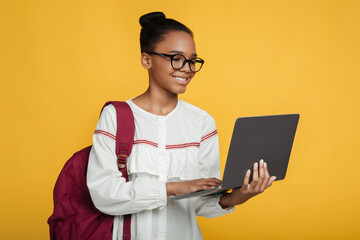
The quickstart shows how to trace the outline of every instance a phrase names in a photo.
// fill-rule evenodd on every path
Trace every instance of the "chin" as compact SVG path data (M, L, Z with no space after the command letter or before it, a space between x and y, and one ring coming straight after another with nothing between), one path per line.
M179 89L174 89L174 91L172 91L173 93L178 94L182 94L186 92L186 87Z
M183 94L187 91L181 91L183 92L179 92L176 94Z

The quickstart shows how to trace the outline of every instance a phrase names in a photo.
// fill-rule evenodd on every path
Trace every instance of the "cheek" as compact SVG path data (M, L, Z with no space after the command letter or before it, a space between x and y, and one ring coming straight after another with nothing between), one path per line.
M152 69L152 77L154 81L158 82L158 84L159 84L166 88L170 86L168 85L171 84L172 79L172 75L174 75L174 70L170 65L170 68L163 65L159 66L154 66Z
M172 74L173 76L176 70L174 69L170 66L163 66L165 65L161 66L162 67L158 69L158 76L168 81L172 76Z
M175 70L171 67L170 63L164 62L159 62L161 63L157 63L153 64L153 71L160 75L167 74L169 74L173 72Z

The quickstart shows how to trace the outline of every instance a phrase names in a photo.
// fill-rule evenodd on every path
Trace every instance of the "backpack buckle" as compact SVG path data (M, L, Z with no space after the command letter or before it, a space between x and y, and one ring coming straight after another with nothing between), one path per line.
M118 158L117 160L118 168L122 169L126 166L128 158L128 156L124 154L121 154L117 156Z

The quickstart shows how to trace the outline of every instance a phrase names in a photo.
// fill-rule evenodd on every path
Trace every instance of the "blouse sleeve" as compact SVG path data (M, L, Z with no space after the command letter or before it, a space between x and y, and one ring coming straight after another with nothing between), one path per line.
M199 152L200 174L201 178L210 178L214 177L220 179L220 174L219 141L214 118L210 115L206 113L203 123L202 135ZM221 195L216 197L202 198L200 197L195 199L195 210L197 216L202 216L210 218L217 217L227 213L233 213L234 207L227 209L223 209L219 203Z
M132 181L126 182L117 166L117 158L115 153L116 135L117 128L116 111L113 105L109 105L104 108L96 127L93 137L93 143L89 158L87 174L87 184L93 203L100 211L110 215L124 215L152 209L163 206L167 204L166 183L156 180L152 180L146 179L146 181L139 179Z

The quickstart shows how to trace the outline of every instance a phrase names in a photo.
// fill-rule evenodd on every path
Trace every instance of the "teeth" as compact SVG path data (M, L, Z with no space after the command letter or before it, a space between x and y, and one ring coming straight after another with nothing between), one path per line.
M173 76L173 78L174 78L181 81L186 81L186 78L184 78Z

